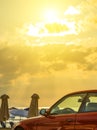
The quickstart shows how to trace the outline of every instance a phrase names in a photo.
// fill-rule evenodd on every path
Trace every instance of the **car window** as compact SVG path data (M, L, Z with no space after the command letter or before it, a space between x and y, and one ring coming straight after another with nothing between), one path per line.
M55 106L54 105L50 112L50 114L54 114L52 115L59 114L69 114L78 112L78 111L83 100L85 96L85 94L74 94L76 95L71 95L67 97L64 97L62 101L58 102Z
M85 104L84 111L85 112L93 112L97 111L97 93L89 93Z

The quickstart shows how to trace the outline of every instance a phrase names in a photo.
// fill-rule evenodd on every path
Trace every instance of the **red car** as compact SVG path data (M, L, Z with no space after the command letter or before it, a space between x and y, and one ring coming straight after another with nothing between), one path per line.
M25 120L23 120L17 124L14 125L12 129L13 130L97 130L97 90L86 90L84 91L74 92L66 95L59 100L47 110L42 108L40 112L41 116L29 118Z

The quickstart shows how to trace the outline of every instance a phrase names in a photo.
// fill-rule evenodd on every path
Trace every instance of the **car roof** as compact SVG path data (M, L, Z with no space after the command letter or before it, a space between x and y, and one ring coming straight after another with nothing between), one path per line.
M68 94L82 93L86 93L84 92L88 93L93 92L97 92L97 89L87 89L89 90L85 90L75 91Z

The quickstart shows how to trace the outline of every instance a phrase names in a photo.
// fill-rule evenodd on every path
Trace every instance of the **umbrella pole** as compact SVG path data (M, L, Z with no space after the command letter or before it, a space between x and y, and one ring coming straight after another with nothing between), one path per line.
M6 119L5 121L5 128L6 126Z
M6 116L4 116L4 121L5 127L6 129Z

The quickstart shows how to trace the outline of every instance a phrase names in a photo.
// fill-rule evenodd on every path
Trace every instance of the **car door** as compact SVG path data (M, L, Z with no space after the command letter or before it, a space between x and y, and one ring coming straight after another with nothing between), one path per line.
M39 121L37 125L37 130L74 130L75 128L74 129L76 119L76 115L79 110L81 104L85 94L72 94L74 95L69 95L64 97L61 99L51 107L49 111L47 116L42 118L43 119Z
M75 129L78 130L92 130L97 129L97 93L96 92L94 93L88 93L87 96L86 101L84 102L81 110L80 113L79 112L76 116L76 122Z

